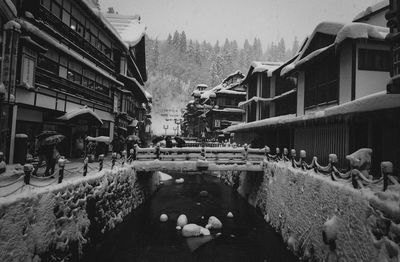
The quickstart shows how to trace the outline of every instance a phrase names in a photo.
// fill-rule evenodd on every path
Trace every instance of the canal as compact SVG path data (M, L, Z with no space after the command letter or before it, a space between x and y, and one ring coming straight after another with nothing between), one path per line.
M94 247L87 251L84 261L113 261L117 262L138 261L264 261L270 262L277 261L299 261L296 257L287 249L280 236L264 221L263 217L231 188L221 183L219 179L211 176L172 174L173 179L164 182L156 193L145 203L139 207ZM186 238L181 235L181 231L176 229L176 219L181 214L186 214L190 223L194 223L204 227L207 223L209 216L217 216L224 226L219 230L211 230L211 237L200 237ZM170 219L166 222L160 222L160 216L164 212ZM175 178L184 177L184 183L175 183ZM198 193L204 190L208 192L208 196L202 196ZM231 218L226 217L228 212L232 212L235 217Z

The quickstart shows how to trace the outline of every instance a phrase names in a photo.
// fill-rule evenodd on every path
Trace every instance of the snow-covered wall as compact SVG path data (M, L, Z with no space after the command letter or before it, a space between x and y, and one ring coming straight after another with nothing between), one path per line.
M94 175L78 178L71 182L67 182L18 195L12 198L0 199L0 261L76 261L82 254L84 247L90 244L95 244L97 239L120 223L123 219L127 215L156 190L158 183L158 175L152 173L138 174L130 167L104 170Z
M232 186L252 204L261 210L264 215L265 220L269 223L280 233L290 249L305 261L399 261L400 225L400 209L399 205L400 197L400 189L392 188L385 192L378 190L373 191L369 189L353 189L350 183L346 184L335 182L328 177L312 172L306 172L290 167L288 163L267 162L264 174L254 173L247 173L223 172L219 175L223 181Z

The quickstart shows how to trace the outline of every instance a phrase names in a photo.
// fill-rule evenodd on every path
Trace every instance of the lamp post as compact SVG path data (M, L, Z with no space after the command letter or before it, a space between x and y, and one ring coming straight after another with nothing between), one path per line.
M165 130L165 135L167 135L167 131L169 127L168 125L163 125L163 129Z
M179 135L179 132L180 126L182 123L182 119L174 119L174 121L177 126L177 135Z

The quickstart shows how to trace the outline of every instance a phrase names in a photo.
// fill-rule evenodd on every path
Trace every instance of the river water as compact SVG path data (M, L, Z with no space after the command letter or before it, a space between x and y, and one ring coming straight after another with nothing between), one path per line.
M85 261L123 262L134 261L233 261L265 261L269 262L278 261L299 261L291 252L287 250L280 236L264 221L262 216L231 188L221 183L218 178L200 174L194 175L173 174L174 180L166 181L150 199L134 211L114 230L108 234L97 246L86 252ZM190 223L195 223L202 226L206 226L209 216L217 216L221 221L224 227L219 230L211 230L211 237L184 238L176 228L176 219L181 214L186 214ZM167 222L159 222L159 216L164 213L170 218ZM181 184L175 184L174 178L183 177L185 181ZM198 195L201 190L205 190L209 193L206 197ZM233 212L234 218L226 218L227 212Z

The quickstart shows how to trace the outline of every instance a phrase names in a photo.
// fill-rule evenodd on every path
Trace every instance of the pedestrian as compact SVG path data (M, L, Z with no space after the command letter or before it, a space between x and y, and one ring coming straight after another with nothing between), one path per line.
M173 146L173 144L171 136L167 136L165 139L166 143L166 148L172 148Z
M46 160L47 164L45 172L45 176L50 176L54 175L55 169L56 164L60 156L59 152L56 147L56 145L53 145L50 147L46 150Z

